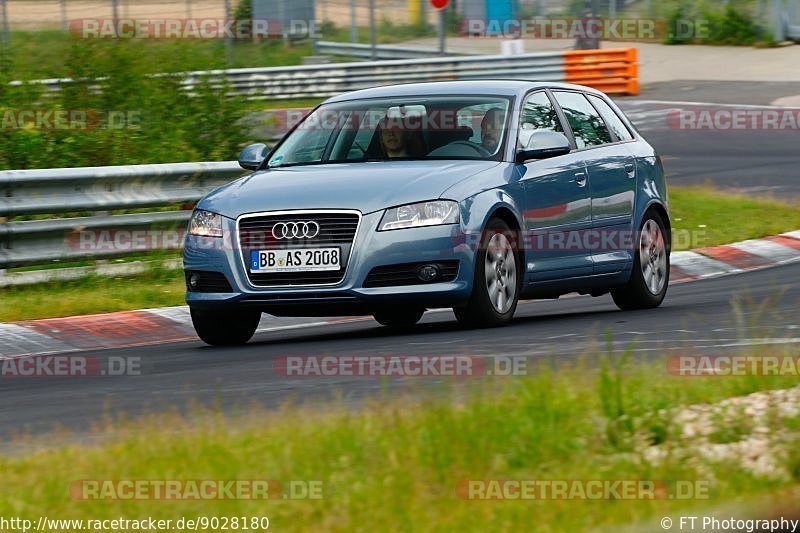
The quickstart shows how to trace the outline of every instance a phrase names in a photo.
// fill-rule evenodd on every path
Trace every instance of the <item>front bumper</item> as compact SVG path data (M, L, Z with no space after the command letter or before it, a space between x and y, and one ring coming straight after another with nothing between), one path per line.
M370 314L376 309L390 305L410 305L428 308L437 307L452 307L464 305L470 296L474 274L474 249L466 243L460 225L433 226L380 232L376 230L383 212L363 215L343 279L339 283L324 285L304 285L273 287L256 287L249 281L240 253L235 220L223 218L225 238L221 239L201 238L189 235L186 239L184 253L184 268L188 271L209 271L222 273L230 283L233 293L187 292L186 301L190 306L198 308L220 308L253 307L272 314L290 316L324 316ZM410 285L364 288L364 282L371 269L381 266L417 262L432 262L456 259L460 264L455 280Z

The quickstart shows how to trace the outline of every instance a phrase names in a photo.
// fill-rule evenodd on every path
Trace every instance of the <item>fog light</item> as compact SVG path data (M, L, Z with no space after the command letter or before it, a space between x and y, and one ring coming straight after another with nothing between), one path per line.
M191 273L188 280L189 287L192 291L198 287L200 280L200 276L196 273Z
M429 282L435 280L439 275L439 267L436 265L430 264L432 265L423 265L417 268L417 278L424 282Z

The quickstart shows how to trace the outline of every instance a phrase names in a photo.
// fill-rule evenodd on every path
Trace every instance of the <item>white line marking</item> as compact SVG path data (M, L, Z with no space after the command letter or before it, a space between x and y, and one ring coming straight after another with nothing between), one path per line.
M631 103L655 105L676 105L699 106L708 106L728 108L762 109L781 109L779 110L791 109L784 106L765 105L753 104L729 104L705 102L677 101L662 100L629 100L626 102Z

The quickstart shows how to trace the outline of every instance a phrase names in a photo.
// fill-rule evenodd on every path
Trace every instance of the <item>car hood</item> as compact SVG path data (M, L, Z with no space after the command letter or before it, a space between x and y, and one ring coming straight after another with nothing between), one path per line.
M358 210L365 214L398 205L438 198L449 187L469 177L499 165L496 161L450 161L401 161L314 165L270 169L253 173L213 191L201 201L198 207L233 218L246 213L277 210L334 208Z

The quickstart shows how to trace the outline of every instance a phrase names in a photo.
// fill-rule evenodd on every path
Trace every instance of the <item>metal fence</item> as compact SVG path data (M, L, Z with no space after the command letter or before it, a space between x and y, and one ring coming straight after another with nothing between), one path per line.
M444 10L435 10L427 0L0 0L0 32L4 39L8 39L9 31L61 30L70 31L71 26L82 19L186 19L265 18L278 23L291 35L293 21L307 27L313 20L325 30L320 39L341 42L371 42L373 38L379 44L411 39L437 36L441 19L445 21L448 34L457 31L457 18L488 18L550 16L577 17L584 12L581 2L560 0L452 0ZM588 0L598 2L599 14L612 16L621 15L633 2L629 0ZM653 0L642 0L649 4Z
M183 228L191 211L180 208L182 204L193 204L211 190L245 173L235 161L149 165L4 171L0 172L0 269L80 259L120 256L155 249L178 248L181 244L176 233L164 234L154 240L151 235L138 246L131 242L129 233L125 246L103 244L98 237L113 241L119 230L130 231ZM149 207L151 212L131 212L123 214L108 214L115 210L142 211ZM22 215L35 220L7 220ZM52 215L49 219L32 215ZM91 211L92 216L77 216Z

